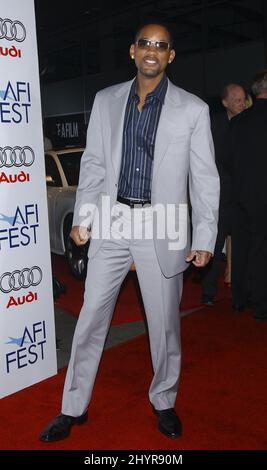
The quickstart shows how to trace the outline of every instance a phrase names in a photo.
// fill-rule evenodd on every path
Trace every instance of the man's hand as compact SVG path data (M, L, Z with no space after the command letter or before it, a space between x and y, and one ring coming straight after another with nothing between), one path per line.
M194 250L190 252L186 259L187 262L191 262L197 267L203 267L207 265L210 260L212 256L212 253L202 250Z
M82 226L73 226L71 231L70 233L70 237L74 242L77 246L81 246L86 244L90 236L90 234L87 228Z

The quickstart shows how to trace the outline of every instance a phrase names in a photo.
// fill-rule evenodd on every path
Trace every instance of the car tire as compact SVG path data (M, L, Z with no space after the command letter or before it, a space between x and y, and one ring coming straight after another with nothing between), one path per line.
M73 215L71 213L66 219L64 223L64 234L65 254L67 261L68 265L73 276L77 279L81 280L85 279L87 271L88 254L88 250L90 241L88 241L85 245L78 247L70 237L69 235L71 230L72 224Z

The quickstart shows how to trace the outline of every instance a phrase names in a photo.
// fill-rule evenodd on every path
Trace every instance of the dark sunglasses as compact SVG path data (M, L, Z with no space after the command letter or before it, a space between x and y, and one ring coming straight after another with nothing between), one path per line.
M137 40L135 44L141 49L145 49L149 48L153 45L157 50L161 51L165 51L169 49L170 49L170 45L168 42L164 41L155 41L143 38L142 38L138 40Z

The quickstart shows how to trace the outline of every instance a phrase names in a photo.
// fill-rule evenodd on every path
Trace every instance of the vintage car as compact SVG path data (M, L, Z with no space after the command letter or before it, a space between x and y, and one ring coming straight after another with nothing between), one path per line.
M67 148L60 150L49 150L45 152L46 179L49 220L50 242L52 252L61 255L65 254L72 273L76 278L83 279L86 273L87 261L88 243L82 247L77 247L69 237L72 224L75 198L79 175L81 157L84 149L82 148Z

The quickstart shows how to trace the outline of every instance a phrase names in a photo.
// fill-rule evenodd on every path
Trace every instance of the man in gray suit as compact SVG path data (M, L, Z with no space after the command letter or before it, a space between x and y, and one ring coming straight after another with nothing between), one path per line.
M62 439L68 436L73 425L85 422L94 383L105 340L120 287L132 263L135 263L147 318L154 375L149 391L149 398L157 417L159 430L169 437L179 437L182 432L182 424L174 409L179 380L181 356L180 351L179 306L182 288L182 273L190 262L199 267L205 267L213 253L217 232L217 218L219 199L219 180L214 158L208 107L202 100L172 84L165 75L165 69L175 58L170 31L164 25L152 23L140 28L130 49L130 56L135 62L138 72L134 80L104 89L96 95L88 128L86 148L82 160L71 236L78 246L87 242L89 235L88 229L92 229L84 302L74 335L71 357L65 382L61 414L52 421L40 435L41 440L47 442ZM188 179L192 209L193 240L190 248L189 224L187 214L187 195Z

